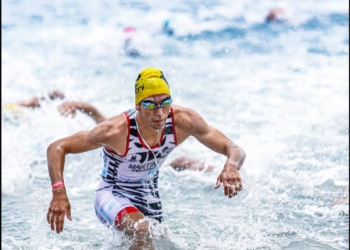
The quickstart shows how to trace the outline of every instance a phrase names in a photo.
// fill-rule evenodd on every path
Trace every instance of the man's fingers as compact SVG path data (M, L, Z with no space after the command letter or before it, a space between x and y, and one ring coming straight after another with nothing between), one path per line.
M63 231L64 223L64 218L66 213L64 211L58 212L60 211L55 211L55 209L53 209L49 208L49 210L47 214L47 220L50 225L52 231L54 231L56 228L56 232L59 233ZM67 210L67 216L71 221L70 209L70 205Z
M242 184L240 181L237 186L236 190L241 191L243 188Z
M58 216L59 226L59 232L62 232L63 231L64 223L65 213L61 213L59 217Z
M55 222L56 228L56 232L59 233L60 233L60 226L59 217L60 216L56 215Z
M241 192L242 188L243 188L241 183L239 181L239 184L235 185L230 182L225 181L223 182L224 186L224 192L225 196L228 196L229 198L233 198L232 197L237 195L240 190Z
M69 203L67 210L66 215L69 220L72 220L71 213L71 207Z
M67 117L68 117L70 114L73 119L76 115L76 110L73 108L65 108L67 109L62 109L60 112L61 115Z
M52 232L55 228L54 221L54 217L55 217L53 213L50 213L50 216L49 221Z
M224 187L224 192L225 196L229 196L227 197L232 198L234 190L233 192L233 188L234 189L232 185L226 184L228 185Z
M232 184L229 188L228 186L228 194L229 198L233 198L232 197L237 195L238 194L238 190L236 189L235 188Z
M69 110L63 110L65 111L61 112L62 116L67 117L69 114Z
M214 188L216 189L220 187L221 183L221 179L219 176L217 179L217 182Z
M48 209L47 216L47 221L50 225L50 211Z
M56 226L56 232L59 233L59 220L58 222L59 218L58 220L59 216L59 213L57 212L55 212L52 217L53 223L51 225L52 228L55 228Z
M224 194L224 195L229 197L230 198L237 195L239 191L241 191L243 188L240 176L239 174L234 172L226 171L223 170L222 172L217 179L217 183L216 184L215 189L219 187L221 183L223 184Z
M64 219L65 213L63 212L61 213L56 213L55 218L56 232L59 233L63 231Z
M69 110L67 108L61 107L59 110L60 114L63 116L67 116L69 114Z
M224 187L229 187L230 186L230 182L229 182L225 179L224 178L223 183Z
M224 185L224 193L226 197L229 193L229 187Z
M75 109L71 111L71 115L73 119L76 115L76 110Z
M232 197L237 195L238 194L236 190L235 192L234 189L231 194L230 192L229 198L233 198Z

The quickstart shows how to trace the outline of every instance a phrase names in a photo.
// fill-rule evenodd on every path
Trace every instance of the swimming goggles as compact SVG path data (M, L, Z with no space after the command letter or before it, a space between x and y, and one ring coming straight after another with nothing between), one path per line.
M144 100L140 102L144 107L145 109L150 110L161 108L169 108L171 106L172 102L172 101L171 97L168 97L161 102L159 106L154 102L146 100Z

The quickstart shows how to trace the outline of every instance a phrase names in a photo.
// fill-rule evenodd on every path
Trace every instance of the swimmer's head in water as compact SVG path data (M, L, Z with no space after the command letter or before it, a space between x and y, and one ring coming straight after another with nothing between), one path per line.
M285 12L284 9L277 7L272 9L271 9L266 17L266 22L272 22L279 23L286 22L287 20L285 16Z
M19 105L12 103L10 103L3 106L3 108L7 110L13 109L17 106Z
M23 116L23 108L19 105L14 103L10 103L5 105L4 104L3 109L6 113L7 112L11 113L11 114L16 116L17 117Z
M170 95L170 89L168 84L163 74L159 69L153 68L148 67L141 71L136 80L135 87L135 104L141 103L140 102L140 101L149 96L159 94L166 94Z

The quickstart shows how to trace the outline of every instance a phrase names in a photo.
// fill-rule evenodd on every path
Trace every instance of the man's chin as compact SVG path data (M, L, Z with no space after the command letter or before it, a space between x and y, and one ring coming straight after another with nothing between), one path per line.
M164 128L165 127L165 123L159 123L155 122L153 123L152 123L151 127L156 130L159 130Z

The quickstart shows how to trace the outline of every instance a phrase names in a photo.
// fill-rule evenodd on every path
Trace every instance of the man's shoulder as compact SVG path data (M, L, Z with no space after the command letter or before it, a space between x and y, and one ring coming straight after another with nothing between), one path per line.
M197 114L197 112L192 109L191 108L177 105L172 105L172 108L175 115L190 115Z
M126 112L123 112L121 113L111 117L110 118L106 120L106 125L111 126L119 126L125 124L126 124L127 119L126 116L127 116Z
M128 124L127 121L125 113L124 112L117 115L113 116L109 118L103 122L97 125L96 127L99 127L100 130L106 132L111 132L113 131L117 133L120 131L121 131L126 128L127 124Z
M111 117L95 126L90 132L90 135L93 141L100 143L109 148L113 148L116 152L121 144L125 149L124 142L125 144L125 139L128 134L128 123L126 117L124 113L119 114Z
M176 123L189 123L193 122L193 118L194 118L200 115L197 112L190 108L177 105L173 105L172 107L173 107L174 118Z
M192 109L190 109L190 108L178 105L172 105L172 109L174 113L174 114L178 115L180 114L184 114L188 113L192 111Z
M125 134L128 130L127 126L128 124L127 120L124 113L123 113L116 115L109 118L103 122L99 123L92 131L92 134L94 134L99 137L104 141L111 137L116 138Z

